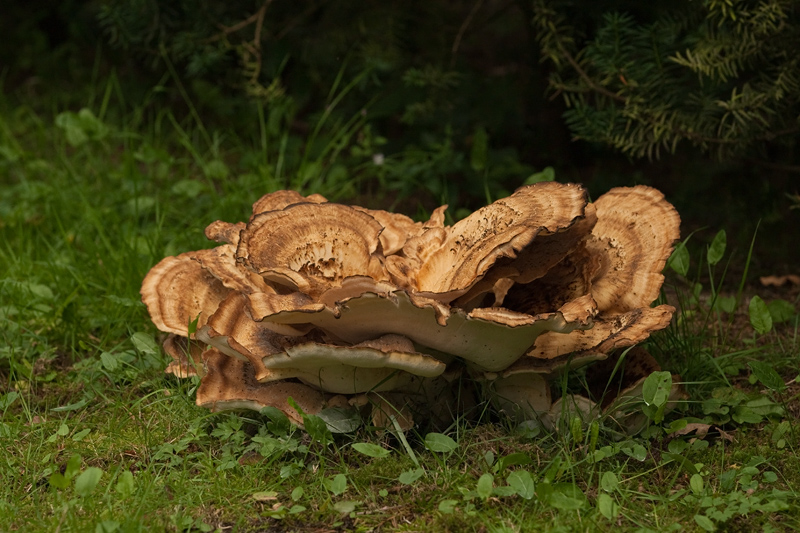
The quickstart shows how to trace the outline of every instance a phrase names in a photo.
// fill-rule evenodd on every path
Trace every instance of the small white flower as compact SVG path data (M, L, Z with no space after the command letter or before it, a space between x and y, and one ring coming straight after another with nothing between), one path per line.
M380 153L375 153L377 154L373 154L372 159L374 164L377 165L381 165L383 164L385 159L384 154Z

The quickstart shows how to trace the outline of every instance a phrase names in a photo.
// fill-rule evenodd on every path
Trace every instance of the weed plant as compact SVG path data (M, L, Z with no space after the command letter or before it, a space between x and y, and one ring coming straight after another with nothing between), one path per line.
M232 131L207 131L196 112L184 119L169 112L138 109L111 121L111 106L125 106L114 78L94 95L97 105L47 116L4 102L0 106L0 437L5 454L0 464L0 529L11 531L386 531L682 531L686 530L783 531L799 527L797 433L798 301L766 302L748 293L743 280L737 292L726 294L717 269L730 259L721 232L699 262L707 289L686 280L691 270L686 245L678 246L670 265L677 275L671 296L681 308L673 327L649 344L666 369L681 374L689 398L662 421L667 379L660 373L649 380L640 402L652 421L640 436L614 433L608 422L567 419L558 433L546 434L533 422L514 427L484 406L477 420L460 419L449 428L408 432L346 427L306 414L304 433L276 411L212 414L193 405L197 380L177 380L162 373L166 360L138 293L143 276L160 258L209 245L201 229L214 219L238 220L260 194L285 187L346 200L374 187L416 187L400 177L416 165L448 164L455 156L440 148L431 159L407 152L370 174L379 142L364 117L337 117L335 96L348 89L342 80L304 143L290 133L286 108L258 109L259 137L242 138ZM480 149L468 157L476 172L487 166ZM486 197L496 194L486 180ZM739 313L748 296L748 314ZM549 172L531 179L553 179Z

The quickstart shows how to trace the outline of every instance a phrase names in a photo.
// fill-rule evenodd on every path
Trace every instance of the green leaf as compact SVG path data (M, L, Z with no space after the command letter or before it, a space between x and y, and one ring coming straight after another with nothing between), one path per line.
M56 412L60 412L71 411L81 409L87 405L88 400L85 398L77 402L64 406L62 406L51 409L51 411Z
M599 493L597 500L597 507L600 513L606 518L610 520L615 519L619 513L619 506L612 497L605 493Z
M94 467L89 467L78 476L75 481L75 492L78 496L85 497L90 495L94 490L102 476L103 472L100 468Z
M458 504L458 500L447 499L439 502L438 508L439 511L445 514L453 514Z
M476 492L481 499L486 500L491 496L494 482L494 478L492 474L485 473L478 479L476 487Z
M54 472L50 477L48 481L51 486L57 489L66 489L69 485L69 481L64 475L59 472Z
M26 288L35 296L41 299L46 300L50 300L54 299L54 294L52 290L46 285L35 283L30 282L26 284Z
M736 296L718 296L714 302L714 309L718 311L722 311L727 313L731 313L735 310L736 304Z
M119 361L115 355L109 352L102 352L100 357L103 367L110 372L114 372L117 371L120 365Z
M762 299L758 296L754 296L751 300L749 306L749 312L750 322L754 329L761 335L768 333L772 328L772 318L768 308Z
M688 250L683 242L677 244L668 261L668 266L674 270L677 273L684 277L688 274L690 263L690 258Z
M324 479L323 483L328 490L337 496L345 492L347 488L347 480L345 474L338 474L330 478Z
M199 314L192 320L188 323L188 333L190 337L197 331L197 328L200 316L201 313L197 313Z
M226 164L222 160L214 159L203 165L203 172L206 177L213 180L220 180L226 178L230 172ZM319 174L319 166L317 166L313 169L317 171L312 174L315 176Z
M267 424L267 429L276 436L284 436L288 434L292 427L292 425L285 413L275 407L269 406L263 408L259 411L261 415L267 416L270 420Z
M505 469L513 466L526 465L534 463L533 462L529 455L519 452L515 452L501 458L498 462L497 471L501 472Z
M752 361L747 363L752 372L761 383L768 388L775 391L782 391L786 389L786 385L783 380L771 364L759 361Z
M444 453L448 453L453 451L458 448L458 444L449 436L439 433L428 433L425 438L425 445L430 451Z
M752 424L758 424L763 420L763 416L746 406L737 406L733 411L732 416L733 420L739 424L749 423Z
M770 315L774 323L782 323L791 320L795 314L795 309L794 305L787 301L782 299L771 300L767 305Z
M470 162L472 169L476 172L480 172L485 169L487 163L488 145L488 136L485 129L482 127L478 127L475 131L472 138L472 145L470 153Z
M541 433L542 429L542 424L537 420L525 420L518 425L516 429L517 434L522 438L531 440L537 437Z
M95 533L113 533L119 530L121 525L119 522L112 520L105 520L98 523L95 528Z
M532 174L524 181L524 185L531 185L536 183L554 181L555 179L555 172L553 167L549 166L537 173Z
M355 450L369 457L377 458L381 458L390 455L390 451L378 445L369 443L354 443L352 446Z
M326 422L328 430L332 433L348 433L356 430L361 426L362 420L357 410L353 408L346 408L327 408L320 411L317 416Z
M414 483L418 479L424 475L424 470L420 468L409 470L402 472L398 478L399 482L406 485L410 485Z
M304 424L303 424L306 431L313 440L325 445L333 440L332 435L325 421L317 415L304 415L303 418Z
M715 527L713 521L705 515L698 515L700 514L694 516L694 520L700 528L706 531L710 532L715 530Z
M500 485L502 486L493 487L492 491L492 495L498 497L508 497L517 495L517 491L513 487L505 485Z
M64 130L67 141L71 146L76 147L81 145L88 141L88 137L82 129L78 120L75 114L71 112L63 112L57 115L54 122L56 126Z
M541 501L555 508L565 510L576 510L584 507L589 503L582 491L575 484L569 483L556 483L552 484L542 483L538 483L536 491L537 495Z
M293 501L297 501L303 497L304 493L304 488L301 486L297 486L292 490L291 494L291 498Z
M115 486L115 491L124 498L129 496L134 493L135 486L133 473L127 470L121 473Z
M707 259L708 264L714 266L721 260L725 252L727 240L725 229L718 231L712 242L708 248Z
M131 337L131 341L138 352L146 354L159 354L160 352L159 348L152 336L142 332L136 332Z
M195 198L207 189L203 183L193 179L185 179L177 182L172 186L171 191L173 194L185 197L191 199Z
M643 384L642 391L644 402L648 405L652 405L660 407L666 404L672 387L672 378L670 373L666 371L658 371L650 374L645 380Z
M620 446L620 450L627 455L639 461L644 461L647 457L647 451L645 447L640 444L630 441Z
M618 487L619 482L617 477L615 473L609 471L602 474L600 485L602 489L606 492L611 492L615 491Z
M690 487L692 491L695 495L699 496L703 494L704 486L704 482L702 476L699 474L693 474L690 479Z
M334 503L333 508L338 512L344 514L348 514L354 511L361 502L357 501L342 501Z
M513 487L518 495L523 498L529 500L535 495L535 485L532 476L528 471L523 470L519 470L510 473L506 479L509 486Z
M82 459L79 454L73 454L68 461L64 471L64 475L69 481L80 471L80 467Z
M671 460L673 461L690 474L694 474L698 473L696 466L689 460L685 456L678 453L670 452L662 452L662 464L667 463L665 462ZM684 446L681 447L685 449L689 445L684 442ZM670 444L673 442L678 442L673 440Z
M12 391L0 396L0 410L4 410L14 403L19 396L19 395L16 391Z
M273 501L277 500L277 495L278 495L277 491L259 491L252 494L251 497L254 500L258 502L264 502Z
M72 440L78 442L76 441L80 441L88 435L91 431L91 429L87 428L85 429L80 431L74 435L73 434Z

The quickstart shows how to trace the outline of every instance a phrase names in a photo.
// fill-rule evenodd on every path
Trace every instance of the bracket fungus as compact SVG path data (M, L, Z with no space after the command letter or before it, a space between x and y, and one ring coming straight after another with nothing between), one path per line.
M303 419L293 405L312 415L330 407L372 410L372 424L408 428L420 417L444 422L477 403L471 391L481 389L500 411L516 419L539 418L546 427L556 427L560 413L578 411L590 416L612 416L628 429L642 423L624 402L641 387L642 377L624 383L613 401L568 395L553 402L550 383L565 370L602 361L619 348L634 346L669 324L675 308L666 305L652 306L663 281L661 271L679 235L679 216L660 192L645 186L614 189L591 203L581 185L550 182L523 187L452 225L445 225L445 205L435 210L427 222L415 222L404 215L329 202L320 195L303 196L295 191L274 191L255 202L247 222L211 222L204 233L220 246L163 259L146 275L140 292L155 325L168 335L163 348L173 359L166 371L182 378L198 376L197 404L211 409L276 407L299 425ZM635 350L626 360L645 369L658 368L649 356ZM464 395L453 391L455 386L464 386Z

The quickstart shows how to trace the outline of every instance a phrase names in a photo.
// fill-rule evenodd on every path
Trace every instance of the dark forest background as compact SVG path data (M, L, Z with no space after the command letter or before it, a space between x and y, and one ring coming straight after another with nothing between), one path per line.
M126 121L133 114L140 125L156 123L165 109L200 122L210 136L275 139L292 172L309 175L306 186L345 171L352 186L342 189L342 200L416 213L446 201L457 216L506 194L523 183L546 179L581 182L596 196L613 186L642 183L661 188L682 212L685 234L700 229L691 243L700 248L722 227L744 255L758 224L754 268L763 273L796 272L800 253L800 198L798 192L800 122L800 3L793 1L685 1L672 2L517 0L426 1L410 0L223 1L119 0L5 2L0 20L0 75L4 113L23 105L52 116L67 110L102 108L105 122ZM230 155L226 163L233 170L247 166L246 155ZM312 153L315 157L290 159L292 153Z

